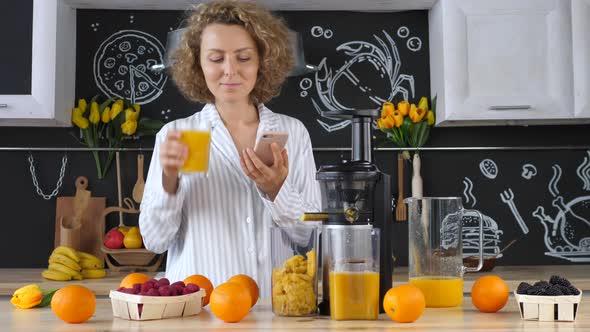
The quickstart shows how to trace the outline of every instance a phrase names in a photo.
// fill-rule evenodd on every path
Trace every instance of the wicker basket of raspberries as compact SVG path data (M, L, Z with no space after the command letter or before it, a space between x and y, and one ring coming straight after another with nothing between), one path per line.
M528 320L551 321L574 321L577 313L582 296L582 292L563 277L554 275L547 281L540 280L532 285L526 282L520 283L514 294L520 310L521 318Z
M116 290L111 290L109 296L111 299L113 316L129 320L150 320L195 315L201 312L202 304L202 299L205 295L205 290L194 284L186 284L181 281L175 282L171 284L167 278L162 278L158 280L152 279L140 284L134 284L132 288L120 288Z

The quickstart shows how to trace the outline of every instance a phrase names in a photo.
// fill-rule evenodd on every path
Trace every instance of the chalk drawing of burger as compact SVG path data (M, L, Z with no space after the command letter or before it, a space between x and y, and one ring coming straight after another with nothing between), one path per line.
M479 252L479 218L478 214L472 211L466 211L462 218L462 233L463 257L478 256ZM502 254L498 255L500 250L498 245L501 241L500 236L503 232L499 230L496 222L490 217L482 214L484 219L483 222L483 247L484 257L502 257Z

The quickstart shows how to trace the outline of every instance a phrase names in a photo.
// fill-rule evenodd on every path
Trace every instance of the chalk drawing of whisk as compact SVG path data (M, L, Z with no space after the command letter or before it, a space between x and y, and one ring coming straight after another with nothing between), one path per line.
M518 223L524 234L528 234L529 230L523 219L518 211L516 206L514 202L514 195L511 189L509 188L506 192L506 190L500 194L501 199L504 203L508 205L512 213L516 219Z

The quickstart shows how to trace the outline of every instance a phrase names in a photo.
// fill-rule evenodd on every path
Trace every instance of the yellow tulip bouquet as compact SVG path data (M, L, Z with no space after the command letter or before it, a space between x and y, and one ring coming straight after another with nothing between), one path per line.
M399 102L396 109L394 104L390 102L385 102L382 107L381 117L377 121L377 127L387 135L387 139L392 142L397 146L401 148L411 147L416 148L422 147L428 139L431 127L435 124L436 96L432 102L432 109L429 109L428 101L426 97L422 97L419 101L418 105L404 101ZM409 151L404 150L402 154L406 160L410 159Z
M91 100L89 105L85 99L79 99L77 107L74 107L72 111L72 123L80 129L82 139L80 143L90 148L110 148L104 166L102 165L99 151L95 150L92 151L96 165L99 179L103 179L108 170L117 149L121 148L125 139L133 137L138 137L148 135L155 135L160 128L165 124L162 121L154 120L144 117L140 117L140 104L131 104L129 101L120 99L115 101L110 98L101 103L98 102L98 96L94 96Z

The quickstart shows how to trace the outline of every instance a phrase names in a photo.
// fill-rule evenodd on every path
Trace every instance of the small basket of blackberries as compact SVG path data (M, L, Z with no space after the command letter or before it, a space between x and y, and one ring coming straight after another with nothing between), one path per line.
M569 280L561 276L554 275L547 281L540 280L532 285L526 282L521 282L514 294L520 310L521 318L527 320L550 321L575 321L576 316L582 296L582 291L571 284Z

